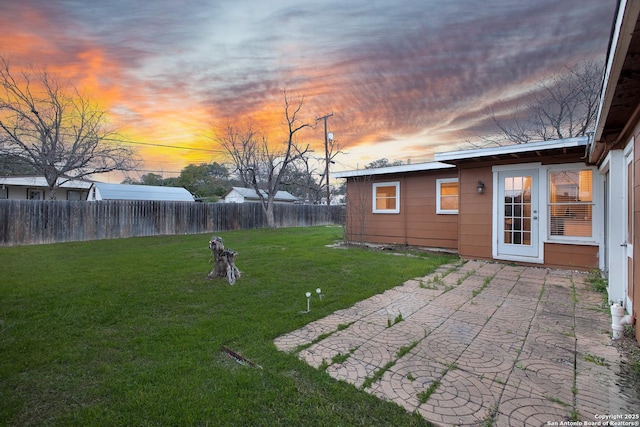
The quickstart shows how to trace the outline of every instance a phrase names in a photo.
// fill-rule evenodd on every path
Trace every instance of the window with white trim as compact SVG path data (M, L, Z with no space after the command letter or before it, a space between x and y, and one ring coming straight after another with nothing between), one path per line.
M458 214L459 206L459 183L457 178L449 178L445 179L436 179L436 214Z
M28 189L27 192L27 199L30 200L44 200L44 192L43 190L35 189Z
M73 190L68 190L67 195L67 200L74 201L81 201L82 199L82 193L81 191Z
M550 240L593 240L594 231L593 223L594 201L593 183L594 177L592 169L577 168L573 169L549 169L548 182L549 187L548 196L549 236Z
M373 184L373 213L399 213L400 209L400 182L382 182Z

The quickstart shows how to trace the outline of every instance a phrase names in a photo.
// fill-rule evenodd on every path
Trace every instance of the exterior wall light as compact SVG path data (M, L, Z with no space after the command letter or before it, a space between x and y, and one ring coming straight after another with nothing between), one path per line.
M479 194L483 194L484 192L485 185L482 181L478 180L477 187L477 193Z

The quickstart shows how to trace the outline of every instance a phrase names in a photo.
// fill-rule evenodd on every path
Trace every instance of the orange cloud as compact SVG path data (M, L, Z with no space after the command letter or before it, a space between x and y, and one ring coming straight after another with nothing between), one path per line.
M145 162L144 169L178 171L187 164L221 160L221 153L210 137L214 126L223 127L228 120L262 131L275 146L287 138L282 89L286 88L293 102L304 96L300 122L315 123L315 118L334 112L327 124L344 151L355 153L344 157L344 163L362 164L380 157L427 159L435 148L452 147L491 129L487 115L493 108L506 113L522 102L527 89L551 70L584 57L603 55L610 26L604 15L613 13L615 0L557 1L524 2L505 7L488 7L462 13L455 3L403 0L400 4L377 5L343 2L318 14L314 5L274 3L248 14L239 4L217 4L215 9L184 7L173 2L79 2L71 9L66 3L43 0L7 1L0 16L0 52L16 58L16 65L43 65L69 79L98 102L128 141L185 148L165 148L148 145L135 145ZM300 140L320 152L324 141L322 122L299 133Z

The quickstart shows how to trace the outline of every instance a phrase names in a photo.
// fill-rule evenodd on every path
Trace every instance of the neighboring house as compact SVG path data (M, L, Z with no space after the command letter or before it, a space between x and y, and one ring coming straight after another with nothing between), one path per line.
M137 200L160 201L178 201L193 202L194 198L187 190L181 187L171 187L123 184L96 183L91 186L87 200L89 201L110 200Z
M250 188L236 187L232 187L222 198L222 202L227 203L259 202L260 200L255 190ZM278 191L274 198L274 202L279 203L294 203L298 202L298 198L297 198L288 192L284 191ZM262 195L266 198L267 194L264 190L260 190Z
M40 200L52 199L51 191L45 178L41 176L7 176L5 177L0 177L0 199ZM69 180L62 183L56 191L56 200L85 200L92 182L84 180Z
M636 338L640 341L640 330L636 322L640 314L640 223L635 219L640 219L640 10L640 0L627 1L620 1L610 44L594 139L588 153L589 162L598 166L606 183L604 202L605 217L604 226L605 245L601 257L602 268L608 276L610 301L621 302L636 323Z

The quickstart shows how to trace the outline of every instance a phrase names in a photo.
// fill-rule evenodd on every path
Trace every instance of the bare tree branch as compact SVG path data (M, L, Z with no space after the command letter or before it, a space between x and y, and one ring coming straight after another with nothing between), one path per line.
M13 74L6 59L0 56L0 135L1 141L0 154L19 159L44 175L54 198L56 189L66 181L86 177L93 174L122 170L130 170L135 167L132 150L122 145L117 133L106 126L106 113L87 97L81 95L75 86L63 84L45 70L37 71L30 68L17 76Z
M221 135L215 133L213 138L226 152L243 185L254 189L266 214L269 227L274 229L275 223L273 208L274 200L277 193L282 187L284 177L293 169L296 163L305 159L310 151L309 145L303 146L296 141L297 133L310 125L299 120L298 116L302 108L304 99L300 98L297 103L292 102L284 89L283 91L285 116L288 136L280 148L274 148L265 136L254 131L251 126L243 129L229 123L224 130Z
M584 61L555 76L549 80L538 85L538 90L531 95L531 100L528 105L516 111L506 119L498 117L495 112L491 112L491 118L499 131L497 136L481 137L478 142L468 142L474 146L522 144L537 141L561 139L586 135L592 129L595 124L603 73L603 65L597 62L589 61Z

